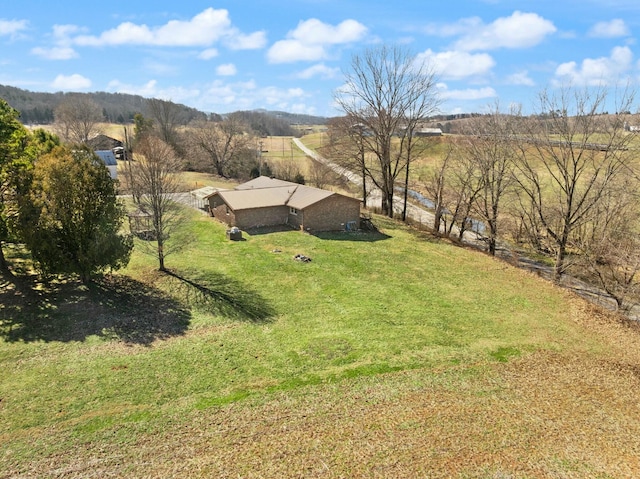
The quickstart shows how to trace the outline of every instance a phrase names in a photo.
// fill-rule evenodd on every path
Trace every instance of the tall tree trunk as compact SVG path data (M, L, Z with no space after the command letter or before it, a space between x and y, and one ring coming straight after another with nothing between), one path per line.
M159 238L157 240L158 262L159 260L159 271L166 271L164 260L163 240Z
M363 205L365 209L367 206L367 197L366 176L366 169L364 161L365 160L364 155L364 150L362 150L362 172L361 170L362 183Z
M393 198L394 194L393 190L393 186L392 185L390 191L387 191L386 196L386 209L387 207L386 213L389 218L393 218L394 214L393 207Z
M6 273L10 275L12 275L11 271L5 257L1 241L0 243L0 272Z
M408 158L405 172L404 191L403 205L402 220L406 222L407 214L408 191L409 171L409 165L410 163Z
M559 282L563 273L564 273L566 250L566 243L561 243L558 248L556 255L556 259L554 267L554 281Z

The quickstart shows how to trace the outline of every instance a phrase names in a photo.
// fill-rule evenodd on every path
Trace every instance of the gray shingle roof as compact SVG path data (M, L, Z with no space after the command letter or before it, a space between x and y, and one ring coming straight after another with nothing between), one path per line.
M218 191L208 196L218 195L233 211L257 208L280 206L289 206L301 210L316 203L337 193L294 183L262 176L243 184L239 185L233 190Z

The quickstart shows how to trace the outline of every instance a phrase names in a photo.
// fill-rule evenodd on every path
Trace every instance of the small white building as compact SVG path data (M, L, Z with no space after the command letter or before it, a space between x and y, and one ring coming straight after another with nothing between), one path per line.
M112 179L117 179L117 161L115 156L112 150L96 150L95 153L98 157L100 157L109 170L110 175Z

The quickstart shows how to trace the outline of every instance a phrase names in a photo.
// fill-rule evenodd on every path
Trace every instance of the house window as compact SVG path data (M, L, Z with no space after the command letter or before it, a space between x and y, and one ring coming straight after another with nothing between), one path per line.
M290 210L290 214L295 215L299 214L298 213L298 210L295 208L291 207Z
M226 206L226 215L229 215L230 214L230 210L228 206Z

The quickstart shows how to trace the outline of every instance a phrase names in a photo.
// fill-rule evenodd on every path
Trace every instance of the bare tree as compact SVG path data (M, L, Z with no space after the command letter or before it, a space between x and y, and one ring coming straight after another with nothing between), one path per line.
M472 227L472 211L483 189L483 182L478 165L473 156L466 155L457 145L454 149L454 154L448 163L449 170L445 178L444 195L445 208L443 216L446 222L445 231L448 236L456 235L459 240L463 239L464 233Z
M64 101L59 104L54 113L57 132L68 142L82 144L87 144L88 140L100 133L99 123L105 120L101 107L93 100L89 96L81 94L71 94L66 96Z
M519 156L516 162L516 173L514 177L519 186L524 212L535 217L531 225L538 225L543 229L537 233L555 255L554 277L558 281L566 268L567 248L574 230L586 221L619 175L626 174L629 164L628 146L633 136L624 130L624 112L629 111L634 99L634 93L626 89L616 100L615 113L606 115L608 91L603 88L577 90L572 88L564 88L554 94L544 91L539 95L539 115L530 118L526 124L526 132L519 142Z
M453 153L453 148L450 142L445 155L439 164L429 174L424 184L427 194L433 203L434 217L432 228L435 234L439 234L444 225L444 232L448 231L445 216L446 208L445 184L450 167L451 160Z
M637 280L640 270L640 239L637 234L640 223L640 207L638 202L637 179L632 175L626 175L618 180L605 194L591 213L589 221L585 222L576 230L572 244L580 253L575 270L576 274L583 277L603 289L616 303L617 308L622 310L629 309L633 303L639 299L640 285Z
M220 177L227 177L229 165L254 141L253 136L247 133L248 127L242 122L240 116L231 115L221 121L196 121L191 124L190 137L194 146L206 155L208 163Z
M153 123L153 127L156 131L158 137L166 143L172 146L175 150L178 146L178 126L184 123L184 120L180 106L170 101L158 99L148 99L146 103L149 116Z
M309 183L317 188L323 189L330 185L336 184L339 180L338 175L330 167L325 164L315 160L311 160L310 166L308 171L309 177Z
M133 180L131 187L136 190L134 198L138 197L138 205L140 209L150 215L155 247L152 252L158 258L159 270L165 271L165 257L181 245L174 244L170 249L168 242L170 235L180 223L181 218L179 206L175 202L174 194L178 191L179 184L176 173L181 169L181 162L172 147L165 142L153 136L149 136L140 142L137 150L134 154L135 161L131 166L131 173Z
M356 119L349 116L333 118L329 123L328 128L328 144L322 148L323 154L331 158L333 162L353 173L358 175L360 185L362 189L362 197L363 205L366 209L367 201L370 192L367 186L367 180L370 162L365 150L363 138L365 134L364 126L359 123Z
M371 48L352 58L350 71L346 75L346 86L336 92L335 99L341 110L358 125L362 125L363 133L361 137L365 150L372 152L377 160L375 167L369 170L368 175L376 186L382 193L382 209L385 214L392 217L394 212L393 203L396 180L411 159L411 138L418 125L437 110L438 102L435 89L436 84L434 74L428 65L401 47L384 45L379 47Z
M480 181L480 188L473 204L473 214L483 223L488 251L491 255L495 255L499 229L498 223L500 212L501 203L506 192L513 184L513 172L517 150L514 140L514 136L521 117L519 108L513 107L505 114L501 112L497 102L488 114L476 117L466 124L464 134L460 137L459 146L461 151L476 168L475 173Z
M274 173L276 177L282 180L292 182L305 183L300 179L304 180L304 178L300 168L300 164L298 160L291 158L287 158L277 162L274 166Z

